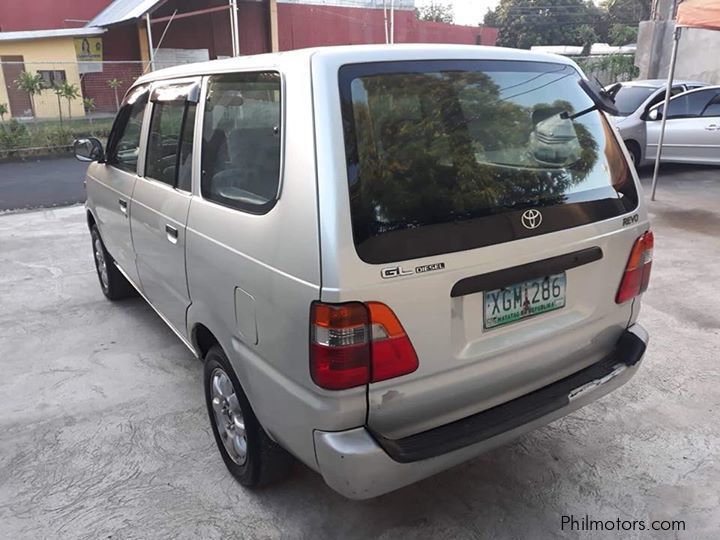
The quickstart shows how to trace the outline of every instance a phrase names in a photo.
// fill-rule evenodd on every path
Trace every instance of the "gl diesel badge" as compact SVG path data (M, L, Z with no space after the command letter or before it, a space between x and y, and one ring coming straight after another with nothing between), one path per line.
M429 264L417 266L411 269L406 269L400 266L389 267L381 269L381 274L382 278L386 279L401 276L410 275L418 273L424 273L432 271L444 269L446 264L443 262Z

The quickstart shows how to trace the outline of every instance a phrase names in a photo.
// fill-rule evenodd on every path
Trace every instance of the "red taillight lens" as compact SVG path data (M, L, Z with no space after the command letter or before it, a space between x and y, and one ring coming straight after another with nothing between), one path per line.
M418 366L418 359L414 349L400 322L390 308L380 302L332 304L316 302L311 305L310 368L312 379L318 386L331 390L346 389L399 376L415 371Z
M393 311L387 305L377 302L368 302L372 326L372 383L411 373L419 367L418 358L410 340Z
M316 302L311 305L310 368L312 379L320 387L332 390L345 389L367 384L370 377L370 324L369 311L364 304L357 302L333 305Z
M652 265L654 242L654 236L652 231L648 231L638 238L633 246L625 271L624 275L616 296L616 303L621 304L631 299L645 291L648 287Z

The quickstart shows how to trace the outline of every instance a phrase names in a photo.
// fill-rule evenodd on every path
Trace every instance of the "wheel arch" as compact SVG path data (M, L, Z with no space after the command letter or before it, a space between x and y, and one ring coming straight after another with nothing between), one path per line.
M201 323L195 323L191 332L191 344L197 352L201 359L204 359L208 351L215 345L220 345L220 341L217 338L207 326Z

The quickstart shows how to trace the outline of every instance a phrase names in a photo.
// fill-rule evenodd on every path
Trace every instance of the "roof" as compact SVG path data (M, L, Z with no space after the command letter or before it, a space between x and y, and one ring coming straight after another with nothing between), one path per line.
M624 82L620 83L625 86L635 86L653 88L658 88L666 86L668 80L664 79L651 79L649 80L637 80ZM706 85L707 83L701 81L683 80L677 80L673 79L673 84L689 84Z
M485 46L438 44L401 44L383 45L354 45L319 47L293 50L275 53L245 56L176 66L151 72L139 78L136 84L146 83L154 80L194 76L212 73L230 72L245 69L272 69L311 61L328 64L356 63L378 61L429 60L465 59L472 60L520 60L575 65L573 61L565 56L515 49Z
M86 26L81 28L56 29L6 32L0 32L0 41L7 41L26 40L61 37L76 37L101 35L106 31L103 28L91 27Z
M139 18L155 8L158 4L162 4L166 0L115 0L89 22L87 26L99 26L103 27Z

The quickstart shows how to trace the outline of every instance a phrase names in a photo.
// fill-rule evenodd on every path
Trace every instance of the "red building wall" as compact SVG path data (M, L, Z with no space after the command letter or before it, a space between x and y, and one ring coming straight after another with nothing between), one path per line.
M278 17L280 49L285 50L307 47L333 45L379 43L385 43L384 14L382 9L354 8L331 6L319 6L300 4L278 4ZM447 43L495 45L498 30L494 28L465 26L431 22L418 20L412 10L395 10L395 43Z
M113 0L0 0L0 30L5 32L14 31L71 28L84 26L83 22L71 22L67 19L74 19L86 21L90 20L106 7Z

